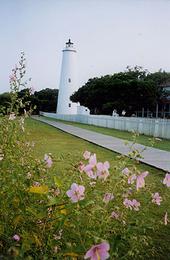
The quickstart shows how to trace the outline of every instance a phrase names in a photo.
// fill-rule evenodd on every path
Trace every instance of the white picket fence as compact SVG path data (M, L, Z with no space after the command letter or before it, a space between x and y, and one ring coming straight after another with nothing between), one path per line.
M132 131L136 131L142 134L163 138L170 139L170 120L166 119L152 119L148 118L128 117L116 117L101 115L61 115L53 113L41 112L40 113L40 114L46 117L54 118L56 119L75 122L79 122L85 124L93 125L110 128L127 131L131 132Z

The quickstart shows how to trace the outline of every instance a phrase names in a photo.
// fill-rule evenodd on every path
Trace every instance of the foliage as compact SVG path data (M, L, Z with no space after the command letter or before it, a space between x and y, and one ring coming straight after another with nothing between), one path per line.
M38 111L51 112L55 112L56 110L57 103L58 91L57 89L53 89L48 88L30 93L29 89L24 89L22 90L18 93L19 97L23 97L25 102L28 101L29 101L31 105L35 107L34 112L34 113L38 114L40 112Z
M91 113L100 114L112 114L113 109L117 109L119 115L123 109L127 111L126 115L130 115L137 110L141 110L143 108L147 109L148 108L152 110L164 95L163 89L159 86L161 82L165 80L165 74L167 79L169 73L162 72L151 74L141 68L136 66L135 68L127 68L127 71L104 76L97 78L89 79L87 83L71 96L71 100L74 102L80 102L80 104L88 107L91 111Z
M58 93L58 89L53 89L47 88L40 91L36 91L34 94L34 98L37 106L37 112L41 111L48 112L54 112L56 111L57 103Z
M67 173L63 176L56 174L57 169L52 168L55 159L49 152L41 160L36 158L34 154L34 143L29 142L24 123L27 112L20 116L20 109L25 107L22 99L17 96L19 85L24 84L21 78L13 77L11 82L12 98L11 109L8 114L1 119L0 132L0 156L1 172L0 179L1 185L0 194L1 198L0 203L0 237L1 257L5 259L80 259L97 257L102 260L107 259L110 254L110 259L134 259L145 258L146 248L153 258L157 256L157 252L148 233L158 231L162 226L168 227L168 210L152 217L146 218L148 212L162 206L168 197L169 177L168 173L157 191L155 184L147 185L148 172L138 171L136 159L130 163L128 158L120 156L112 169L108 161L102 162L98 161L96 155L85 150L82 160L72 163L69 167ZM69 157L61 159L66 163ZM134 150L135 159L138 155ZM20 62L22 67L24 63Z
M10 94L7 92L6 92L0 95L0 113L5 114L7 113L7 109L8 110L10 106L11 100Z
M23 99L23 103L27 103L26 108L28 111L30 108L30 107L34 108L33 113L37 114L40 112L38 111L51 112L55 112L56 110L58 94L58 90L56 89L52 89L48 88L38 91L32 92L34 91L29 88L25 88L19 91L18 92L18 97L22 99ZM9 110L10 103L11 101L10 97L10 93L4 93L0 95L0 112L4 114ZM20 113L22 113L24 109L20 109Z

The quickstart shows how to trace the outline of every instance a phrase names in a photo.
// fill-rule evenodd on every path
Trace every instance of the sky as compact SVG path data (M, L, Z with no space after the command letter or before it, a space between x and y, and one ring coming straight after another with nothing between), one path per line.
M151 72L157 71L161 68L170 73L170 0L0 0L0 94L9 90L9 77L12 69L19 60L21 51L25 51L27 62L27 69L26 78L32 77L31 86L37 91L46 88L59 88L59 83L62 58L62 50L65 46L66 41L71 38L77 51L78 79L79 88L91 78L123 71L129 66L141 66Z

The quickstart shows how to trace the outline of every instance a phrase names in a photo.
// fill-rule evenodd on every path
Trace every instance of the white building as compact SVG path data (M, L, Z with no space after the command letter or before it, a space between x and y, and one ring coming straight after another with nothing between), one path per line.
M66 46L63 50L63 54L61 72L60 78L59 91L57 109L57 114L77 114L77 103L74 103L70 101L70 97L74 92L78 90L77 79L77 72L76 51L74 48L73 44L70 39L69 40L66 44Z
M68 114L90 114L90 110L86 107L82 106L78 103L71 102L70 97L72 94L78 90L77 75L77 70L76 51L70 39L69 40L66 44L66 46L63 50L63 54L61 71L59 88L59 92L57 106L57 114L63 114L61 115Z

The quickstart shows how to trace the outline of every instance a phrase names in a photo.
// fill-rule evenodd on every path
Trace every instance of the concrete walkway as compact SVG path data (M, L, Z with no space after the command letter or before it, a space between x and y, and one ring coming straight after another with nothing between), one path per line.
M129 145L125 145L125 140L102 134L84 129L70 125L55 121L50 121L44 117L33 116L32 118L48 124L65 132L78 137L95 144L120 154L127 155L130 151L130 147L128 147L133 143L129 141ZM140 144L135 144L133 148L133 149L137 149L141 154L143 158L139 159L140 161L157 168L165 171L170 172L170 152L165 151L150 147L146 147Z

